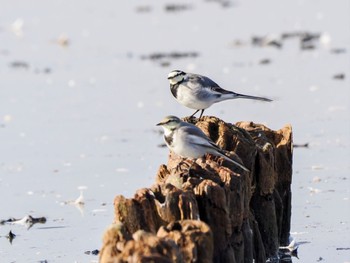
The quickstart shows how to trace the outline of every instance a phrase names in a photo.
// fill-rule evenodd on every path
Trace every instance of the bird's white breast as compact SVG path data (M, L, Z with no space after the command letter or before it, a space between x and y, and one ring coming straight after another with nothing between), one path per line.
M196 88L191 88L187 86L180 84L178 88L177 94L177 98L176 99L183 105L189 108L197 110L200 109L205 109L211 106L212 102L208 100L204 100L199 97L197 93L202 92Z
M188 158L193 158L193 159L201 157L206 153L200 148L191 142L194 140L191 137L191 135L189 135L180 128L174 133L173 140L173 144L171 148L172 151L176 154L183 157Z

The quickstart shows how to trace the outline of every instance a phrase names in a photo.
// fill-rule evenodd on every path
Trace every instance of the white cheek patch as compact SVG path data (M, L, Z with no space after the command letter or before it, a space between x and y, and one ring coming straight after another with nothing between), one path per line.
M172 131L170 129L166 128L164 130L164 134L165 136L169 136L170 135Z
M170 79L169 80L170 84L174 85L182 81L184 77L183 75L179 75L174 77Z

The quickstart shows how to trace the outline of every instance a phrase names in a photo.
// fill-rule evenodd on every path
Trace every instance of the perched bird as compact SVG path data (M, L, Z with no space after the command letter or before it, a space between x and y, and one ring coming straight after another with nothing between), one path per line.
M207 153L222 157L246 171L250 171L241 164L231 159L225 155L224 151L219 148L212 140L205 135L201 129L194 125L181 120L175 116L166 116L161 122L156 125L158 126L162 126L164 133L164 137L166 144L171 151L180 156L186 158L194 159L202 157Z
M209 108L212 104L226 100L231 99L235 99L240 98L257 100L269 102L273 100L266 98L240 94L230 91L223 89L219 85L209 78L198 74L186 73L182 71L178 70L173 70L168 75L168 79L170 83L170 89L173 96L177 99L179 103L189 108L197 110L191 117L195 115L197 112L201 111L200 118L203 114L205 109Z

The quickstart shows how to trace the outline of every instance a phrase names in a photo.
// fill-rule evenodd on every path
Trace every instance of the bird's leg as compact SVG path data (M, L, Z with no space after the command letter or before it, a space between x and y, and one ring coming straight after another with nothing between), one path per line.
M200 111L198 110L196 110L190 117L190 118L194 117L194 115L198 112Z
M201 118L204 112L204 109L202 109L200 115L199 119L200 118ZM198 109L198 111L199 111L199 110Z

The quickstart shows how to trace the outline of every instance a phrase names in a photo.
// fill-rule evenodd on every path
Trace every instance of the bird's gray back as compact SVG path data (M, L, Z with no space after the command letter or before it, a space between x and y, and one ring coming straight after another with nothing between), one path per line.
M193 86L196 85L203 87L219 87L219 85L209 78L208 77L196 74L188 74L188 82L192 84Z
M181 131L182 132L187 135L192 135L197 136L203 138L207 138L207 137L203 131L201 129L194 125L186 122L182 122L180 129Z
M221 89L219 85L209 78L204 76L195 74L190 74L186 82L181 85L185 85L192 90L193 94L199 101L208 103L203 108L206 108L210 106L217 98L221 96L220 94L213 94L212 90L213 88L217 89Z
M203 146L207 147L206 146L215 148L217 150L221 151L221 149L204 133L201 129L194 125L189 123L183 122L181 127L180 131L186 138L190 140L190 143L199 145ZM197 140L195 141L192 139L196 137L201 139L199 140Z

